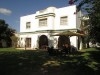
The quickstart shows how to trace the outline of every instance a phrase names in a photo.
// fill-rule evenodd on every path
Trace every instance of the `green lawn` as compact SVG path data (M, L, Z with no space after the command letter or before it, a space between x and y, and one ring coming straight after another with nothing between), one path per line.
M91 48L82 50L78 52L78 53L74 55L64 56L59 56L57 55L53 56L49 56L47 52L46 51L36 50L38 51L28 50L17 50L13 48L0 48L0 73L1 73L0 75L100 75L100 50L95 48Z

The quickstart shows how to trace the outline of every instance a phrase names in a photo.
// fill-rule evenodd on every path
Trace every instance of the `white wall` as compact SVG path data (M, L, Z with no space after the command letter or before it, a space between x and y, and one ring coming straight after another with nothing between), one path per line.
M26 32L35 31L37 27L35 19L35 15L33 13L32 15L24 16L20 18L20 32ZM31 22L31 28L30 29L26 29L26 22Z
M77 12L75 13L77 13L76 16L76 25L77 27L75 28L80 29L81 21L83 15L81 11Z
M76 11L76 5L73 5L71 6L59 8L56 8L52 7L54 8L51 7L44 10L44 13L45 14L49 13L53 13L56 15L47 17L46 16L47 20L47 26L41 27L39 27L39 18L36 18L37 15L39 15L43 14L43 13L39 13L39 12L38 10L35 14L24 16L23 15L20 19L20 31L21 33L26 32L31 32L45 30L51 30L55 29L53 30L68 29L77 29L77 28L76 24L77 25L76 21L77 17L76 19L77 15L73 13L77 12ZM27 33L29 34L25 33L27 34L20 34L20 39L22 37L23 38L30 37L32 39L31 48L35 48L38 47L38 42L37 42L39 34L40 35L42 35L42 33L35 34L31 34ZM63 16L68 16L68 24L66 25L60 25L60 17L62 17ZM77 40L76 42L77 37L76 36L72 36L74 37L70 37L72 38L70 39L72 43L73 43L76 48L77 46ZM31 28L30 29L26 29L26 22L31 22ZM24 39L20 41L23 43L24 45ZM46 33L44 34L48 36L50 34Z
M55 14L56 12L55 23L55 29L72 29L76 28L76 15L73 13L76 12L76 6L74 5L72 6L65 7L57 9L56 8ZM60 17L62 17L63 16L68 16L68 24L66 25L60 25Z
M76 12L76 5L71 5L73 6L64 7L56 9L56 7L54 10L54 8L51 10L52 6L50 9L48 7L47 11L48 9L47 13L51 11L51 12L54 12L55 16L48 16L47 19L47 26L43 26L39 27L39 19L37 18L36 20L35 16L37 16L37 14L39 15L39 13L38 13L30 15L24 16L23 15L20 19L20 32L28 32L40 30L45 30L58 29L56 30L61 29L75 29L76 27L76 14L73 13ZM60 17L62 17L63 16L68 16L68 24L66 25L60 25ZM30 29L26 29L26 22L31 22L31 28Z
M76 48L77 46L77 42L78 44L77 40L77 36L71 36L70 39L71 45L75 46Z

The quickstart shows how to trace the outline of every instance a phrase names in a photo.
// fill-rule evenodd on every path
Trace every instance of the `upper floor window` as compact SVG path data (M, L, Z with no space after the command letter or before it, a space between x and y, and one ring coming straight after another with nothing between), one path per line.
M26 22L26 29L29 29L31 26L31 22Z
M67 25L68 21L68 16L63 16L65 17L60 17L60 25Z
M43 19L39 19L39 26L47 26L47 18Z

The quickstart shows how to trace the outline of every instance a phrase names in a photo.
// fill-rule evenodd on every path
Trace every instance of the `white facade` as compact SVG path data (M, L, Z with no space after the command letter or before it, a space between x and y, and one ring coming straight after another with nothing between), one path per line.
M34 48L39 48L41 44L40 42L40 38L42 35L46 35L42 37L46 37L45 36L47 37L43 40L45 41L45 40L49 41L47 42L48 44L46 45L51 46L57 47L58 41L59 36L52 36L52 34L54 34L62 32L68 30L74 31L76 32L80 27L80 22L81 24L80 17L82 16L81 12L77 12L76 14L76 5L71 5L73 6L69 6L60 8L53 7L49 7L46 9L38 11L36 13L29 15L20 17L20 41L19 39L20 43L20 47L25 47L25 43L27 46L28 47L29 47L33 49ZM77 36L71 36L70 40L72 45L75 45L73 46L77 47ZM45 45L45 43L42 44ZM61 21L62 19L62 23Z

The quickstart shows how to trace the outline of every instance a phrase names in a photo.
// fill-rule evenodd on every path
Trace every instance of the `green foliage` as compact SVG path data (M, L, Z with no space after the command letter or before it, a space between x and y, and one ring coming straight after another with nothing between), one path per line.
M100 60L99 58L100 54L100 50L98 49L93 48L85 49L81 51L80 51L74 55L64 56L66 57L60 56L49 56L47 52L46 51L36 50L18 50L14 49L14 48L10 50L10 47L9 50L7 48L3 48L1 49L0 50L0 73L4 75L46 75L44 74L49 75L56 75L54 74L61 75L85 75L83 74L88 75L99 75L100 73Z
M78 11L80 10L84 10L87 15L88 13L89 19L89 26L90 24L89 31L89 36L93 39L94 39L98 42L100 42L99 38L100 40L100 0L80 0L82 1L78 0L74 0L74 2L80 1L80 2L77 7Z
M5 40L8 44L9 42L8 46L10 46L9 43L10 45L11 41L10 37L14 35L15 31L14 29L10 28L8 24L6 24L6 22L4 20L0 19L0 42L2 39ZM1 48L1 43L0 46Z
M96 38L96 41L100 42L99 38L100 40L100 1L96 0L93 2L93 6L92 11L93 12L89 13L91 26L90 34L95 40Z

